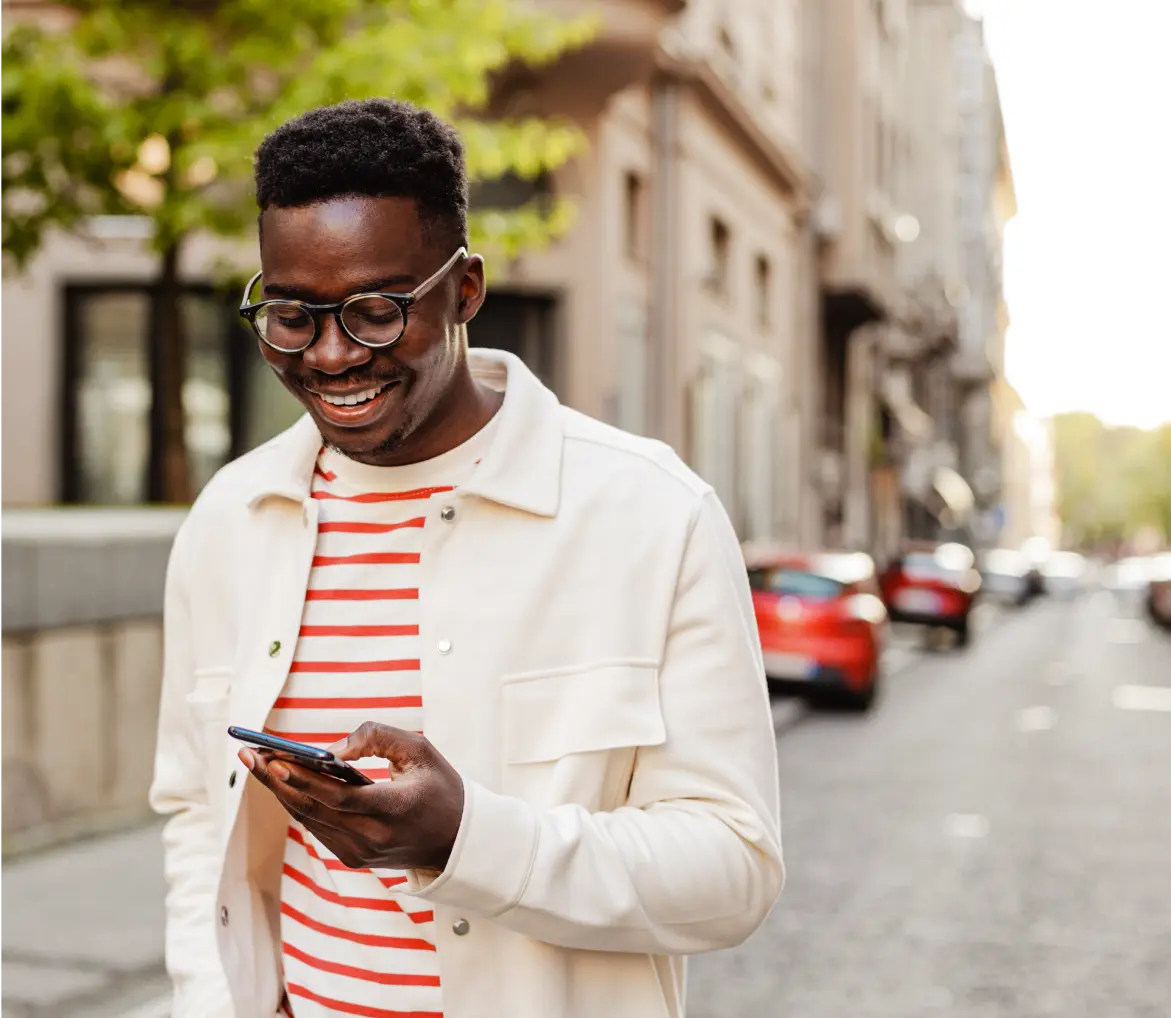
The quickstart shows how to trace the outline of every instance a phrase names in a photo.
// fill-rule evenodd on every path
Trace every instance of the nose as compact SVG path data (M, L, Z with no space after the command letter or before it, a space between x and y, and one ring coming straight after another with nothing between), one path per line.
M326 375L341 375L352 369L367 363L373 358L373 351L351 339L342 328L337 314L323 315L320 324L320 333L317 339L302 355L305 365Z

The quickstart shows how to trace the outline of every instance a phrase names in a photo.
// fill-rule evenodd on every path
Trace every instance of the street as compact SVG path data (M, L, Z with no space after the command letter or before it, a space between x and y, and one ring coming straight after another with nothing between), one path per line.
M881 701L868 717L811 712L792 699L774 703L782 779L784 839L789 878L781 904L746 946L692 961L688 1012L691 1018L909 1018L942 1015L964 1018L1139 1018L1164 1018L1171 1008L1171 715L1171 639L1105 593L1069 602L1044 602L983 621L968 652L926 649L917 631L900 630L886 656L887 683ZM157 826L72 846L4 866L3 1018L166 1018L168 1011L161 959L162 881Z
M789 880L780 905L746 946L693 961L689 994L690 1018L910 1018L939 1015L961 1018L1140 1018L1165 1018L1171 1008L1171 713L1115 707L1114 702L1167 709L1165 698L1114 693L1121 686L1171 686L1171 640L1125 610L1121 618L1110 594L1094 594L1074 603L1042 603L999 619L964 653L927 653L890 679L882 702L868 718L804 713L779 739L783 830Z

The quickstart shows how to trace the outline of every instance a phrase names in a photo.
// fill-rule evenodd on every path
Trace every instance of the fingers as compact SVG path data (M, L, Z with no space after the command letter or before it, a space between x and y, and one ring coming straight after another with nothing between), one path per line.
M350 787L331 779L322 777L284 760L274 759L267 754L242 750L239 757L255 778L273 793L287 810L301 820L309 818L335 828L345 829L344 812L337 797L325 802L332 790L321 786L325 783L338 786L344 793ZM252 761L245 758L246 752ZM322 795L320 800L314 793Z
M365 722L357 729L338 748L330 747L340 759L351 761L368 757L376 757L387 760L393 770L404 771L426 758L428 743L424 738L416 733L372 722Z

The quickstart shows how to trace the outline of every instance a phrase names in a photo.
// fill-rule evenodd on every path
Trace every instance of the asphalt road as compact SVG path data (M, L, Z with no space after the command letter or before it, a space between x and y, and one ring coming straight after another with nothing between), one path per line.
M784 839L789 878L782 902L745 946L691 961L689 1018L1167 1018L1171 1011L1171 636L1155 631L1130 607L1103 593L1068 602L1045 602L1002 616L978 634L969 651L925 652L889 678L881 703L868 718L797 711L779 737Z

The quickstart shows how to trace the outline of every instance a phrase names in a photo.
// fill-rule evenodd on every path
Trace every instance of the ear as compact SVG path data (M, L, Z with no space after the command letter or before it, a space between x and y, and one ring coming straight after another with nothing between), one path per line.
M483 258L477 254L473 254L468 257L459 281L459 296L457 308L457 316L459 324L465 324L473 319L481 307L486 296L486 289Z

